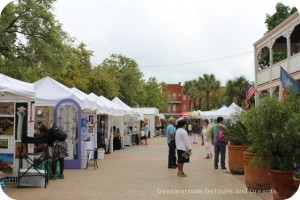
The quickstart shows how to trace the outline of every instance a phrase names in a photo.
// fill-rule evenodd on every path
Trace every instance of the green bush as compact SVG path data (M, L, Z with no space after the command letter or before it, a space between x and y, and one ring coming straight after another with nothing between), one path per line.
M234 124L230 125L232 126L227 126L224 131L224 134L226 138L230 141L230 144L237 145L249 145L248 134L248 132L246 126L240 121L239 121Z
M290 94L282 102L274 98L268 97L262 100L261 104L257 107L250 110L243 115L244 123L248 130L249 140L251 144L251 151L257 153L257 160L261 159L268 158L270 168L285 171L292 171L295 166L296 152L295 141L299 141L300 123L300 97L294 94Z

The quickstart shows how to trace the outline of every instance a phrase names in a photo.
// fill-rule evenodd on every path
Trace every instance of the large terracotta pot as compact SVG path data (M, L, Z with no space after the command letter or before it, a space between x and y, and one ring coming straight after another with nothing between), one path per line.
M299 185L293 180L293 172L280 171L278 170L269 169L268 171L272 179L272 191L274 199L275 200L282 200L287 199L294 195L298 189Z
M255 166L249 162L255 157L255 155L257 154L244 151L243 155L244 161L244 165L245 183L246 187L250 190L270 190L272 185L272 181L270 176L269 176L267 168L262 167L258 166Z
M243 152L247 150L249 146L243 145L228 145L228 158L229 170L234 174L244 174L244 165L243 156Z

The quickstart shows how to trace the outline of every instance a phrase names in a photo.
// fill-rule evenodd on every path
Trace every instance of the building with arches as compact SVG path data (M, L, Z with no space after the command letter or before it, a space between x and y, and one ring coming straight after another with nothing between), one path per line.
M280 78L280 67L286 70L295 80L300 81L300 19L299 12L297 11L271 31L267 33L254 44L254 58L255 62L254 66L255 76L256 89L257 91L255 95L255 106L259 105L261 99L266 96L272 96L281 99L282 97L282 88Z

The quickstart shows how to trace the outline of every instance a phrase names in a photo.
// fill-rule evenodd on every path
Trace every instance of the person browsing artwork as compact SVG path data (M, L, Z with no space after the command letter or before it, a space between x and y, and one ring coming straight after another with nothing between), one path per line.
M177 168L176 159L176 148L175 137L176 131L175 127L176 123L176 119L172 117L170 117L169 120L169 125L167 127L166 134L167 142L169 149L168 164L168 168L175 169Z
M184 162L185 163L189 163L189 157L191 154L191 146L189 142L189 139L188 134L186 130L187 122L184 120L179 120L177 124L178 129L177 129L175 137L177 151L178 159L178 176L182 177L186 177L187 176L183 171Z

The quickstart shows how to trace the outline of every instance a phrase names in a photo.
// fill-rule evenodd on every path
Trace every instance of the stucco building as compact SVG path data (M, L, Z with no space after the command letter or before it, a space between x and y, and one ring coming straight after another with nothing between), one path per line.
M293 78L299 82L300 78L300 21L299 12L296 12L288 18L275 28L266 34L256 42L254 43L255 75L256 90L255 99L255 105L257 106L262 98L267 95L276 97L280 99L282 98L282 90L280 78L280 66L286 70Z

